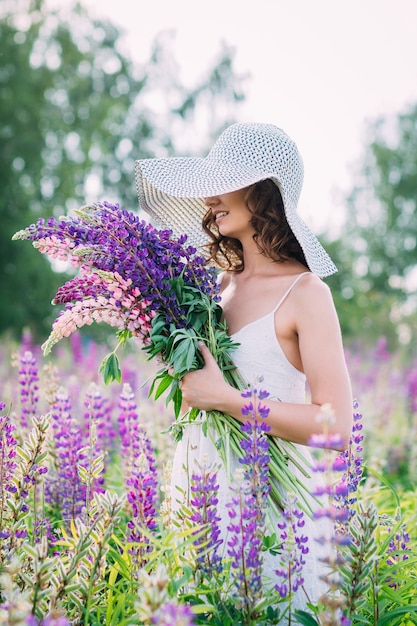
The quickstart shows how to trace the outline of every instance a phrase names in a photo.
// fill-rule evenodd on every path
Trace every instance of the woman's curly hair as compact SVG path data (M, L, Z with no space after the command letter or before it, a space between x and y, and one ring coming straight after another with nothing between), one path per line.
M248 209L252 214L251 223L255 231L254 238L261 253L277 262L281 262L292 259L296 259L308 268L304 254L287 221L281 193L277 185L270 178L251 185L247 190L246 201ZM203 218L203 229L209 236L211 240L206 246L208 250L208 262L213 261L221 268L232 271L241 272L244 268L242 245L239 240L229 237L222 236L219 232L210 208Z

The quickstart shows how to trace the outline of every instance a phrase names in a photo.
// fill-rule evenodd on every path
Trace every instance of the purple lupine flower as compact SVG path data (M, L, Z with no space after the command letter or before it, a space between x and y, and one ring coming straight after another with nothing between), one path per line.
M257 532L257 521L256 498L251 492L251 485L249 481L245 480L242 471L241 476L235 476L236 484L230 487L233 494L231 499L226 505L229 510L229 524L226 528L229 532L229 538L227 542L228 554L231 558L231 570L236 590L236 594L243 606L251 605L261 592L261 578L259 573L262 567L261 550L262 544Z
M270 394L262 390L258 391L255 387L242 392L241 396L250 400L242 409L242 414L251 418L240 427L247 437L240 443L245 456L238 459L243 467L242 479L235 487L231 487L233 494L231 501L227 504L230 521L228 527L229 534L228 553L232 560L231 564L238 596L243 605L249 606L261 595L262 581L262 545L265 532L265 521L267 505L267 498L270 488L268 483L269 457L269 444L266 434L271 428L265 421L270 410L260 402Z
M22 428L27 429L30 425L30 420L32 416L36 414L39 397L39 388L38 384L39 380L37 363L31 351L26 351L20 357L19 379L20 391L21 413L21 424Z
M1 539L10 539L11 547L15 548L15 540L23 540L28 535L25 519L29 511L29 492L36 487L42 474L47 473L47 468L40 465L45 457L43 450L48 424L46 418L41 419L35 418L34 431L31 435L29 444L23 443L19 450L21 458L19 465L15 461L17 450L17 442L13 434L15 429L13 424L11 424L9 415L0 416L0 526L2 530ZM0 411L6 407L0 402ZM7 506L10 502L11 506Z
M411 368L407 375L406 384L407 397L409 409L411 413L417 413L417 364L414 364L413 368Z
M110 449L115 435L111 419L111 407L108 398L104 398L98 386L93 382L87 391L86 396L85 406L87 410L84 414L86 430L86 438L89 437L91 423L95 423L96 427L97 445L96 443L97 450L104 451Z
M380 363L378 362L385 361L385 362L390 358L390 353L388 349L388 341L386 337L380 337L377 341L374 352L374 356L375 362Z
M73 363L81 366L83 362L83 339L81 334L73 334L70 338L71 357L73 361Z
M153 532L157 527L157 522L155 514L158 495L158 485L156 463L152 444L146 433L145 429L138 423L138 416L133 393L129 385L125 383L121 396L120 405L119 425L122 441L122 455L124 450L130 454L125 460L128 464L129 474L126 483L129 489L127 497L132 513L132 517L128 524L129 534L127 539L129 543L134 544L130 551L135 561L139 566L143 564L146 552L150 551L149 538L142 532L146 529Z
M34 524L33 535L36 543L40 543L43 537L46 537L47 543L49 547L53 549L59 538L55 533L53 524L51 522L50 518L46 517L40 519L36 519ZM53 554L59 554L57 551Z
M177 328L187 327L187 321L172 285L172 279L182 279L186 285L195 286L204 294L217 299L218 289L215 269L206 267L204 258L196 254L196 249L191 246L185 246L186 236L174 241L171 231L156 229L133 213L105 202L81 208L75 217L67 217L59 221L52 217L46 221L41 219L13 237L32 240L39 251L55 258L70 260L75 267L83 268L81 276L71 280L57 291L56 302L67 303L66 310L55 323L52 334L46 345L48 349L63 336L68 336L77 328L98 318L121 329L128 328L143 339L149 334L151 314L159 310L164 312L168 324L174 321Z
M402 554L400 559L400 552L404 552L411 551L407 544L410 542L410 538L406 528L406 524L403 523L393 537L390 542L387 550L387 554L389 554L389 558L387 560L387 564L392 565L397 563L402 560L408 560L408 554Z
M98 387L95 383L91 383L86 393L86 399L84 403L86 410L84 413L85 426L84 435L85 440L90 442L90 453L96 458L102 454L104 457L104 452L109 449L112 435L111 430L109 403L107 399L103 397ZM103 492L105 465L103 465L103 470L100 476L95 478L92 486L94 492ZM91 438L93 424L94 426L94 439Z
M271 430L266 420L269 414L269 409L260 402L268 397L269 393L263 390L259 390L255 387L245 391L242 396L246 398L252 398L250 402L244 405L241 411L243 415L251 417L241 427L242 432L246 434L246 438L242 440L241 447L245 454L238 460L245 468L245 478L250 481L252 492L256 499L257 527L259 537L261 541L265 533L265 523L267 504L267 498L270 491L269 478L269 441L265 434Z
M197 550L197 560L199 564L199 569L209 577L215 572L222 572L222 560L218 550L223 541L220 537L220 529L218 523L221 519L217 513L218 495L219 486L217 483L217 473L215 468L203 465L199 469L199 471L192 474L191 481L191 487L192 497L190 500L191 514L189 519L205 529L203 533L200 528L197 532L199 536L193 543Z
M280 531L281 549L278 557L280 565L280 567L274 571L281 581L275 585L275 589L279 594L281 598L289 598L304 584L303 571L305 563L305 555L309 552L308 543L308 537L303 534L302 530L305 524L304 513L300 510L296 508L296 499L288 495L286 508L283 510L281 519L277 525Z
M190 608L186 605L180 605L168 600L158 608L154 613L152 617L151 623L158 626L193 626L194 622L193 618L193 614Z
M388 558L386 559L386 563L391 566L400 566L401 562L409 559L409 555L407 553L411 551L411 549L408 545L410 541L410 537L405 523L403 523L395 533L395 534L391 539L387 551ZM390 587L396 589L398 588L398 580L394 578L390 577L387 580Z
M133 469L135 461L139 453L138 443L139 439L139 422L135 397L129 384L125 383L123 386L118 405L119 410L118 421L118 429L121 440L121 456L124 460L123 467L126 479L129 477Z
M319 434L312 434L308 442L311 447L319 448L325 451L325 458L313 463L312 471L323 476L323 481L317 484L315 489L311 495L319 497L327 496L329 504L316 509L313 516L317 519L328 517L333 523L337 523L339 526L350 518L350 509L347 502L349 491L348 479L345 473L349 466L347 458L343 453L334 459L331 455L330 451L336 446L340 446L343 440L338 433L329 433L329 426L334 420L334 416L330 405L324 405L318 415L317 420L322 426L323 432ZM335 484L333 477L335 473L343 473L342 479ZM337 542L336 535L330 538L330 542Z
M356 494L358 487L363 475L363 459L362 455L363 447L362 443L364 438L362 421L362 415L358 410L358 403L355 399L354 407L352 433L349 442L348 448L337 457L333 463L333 471L344 471L341 481L334 489L335 506L341 506L349 510L349 518L353 517L355 513L353 506L357 499Z
M56 394L51 413L52 419L53 438L55 446L54 467L50 481L48 482L46 494L47 500L60 508L64 520L68 522L80 515L83 508L86 504L87 487L80 479L78 472L78 466L86 462L85 455L82 451L89 444L83 437L81 428L72 417L72 407L67 391L61 387Z
M17 466L16 460L17 448L17 441L14 436L15 427L11 422L10 414L0 415L0 528L2 528L2 521L8 495L17 491L17 487L13 481L14 471ZM4 410L6 405L0 401L0 411Z

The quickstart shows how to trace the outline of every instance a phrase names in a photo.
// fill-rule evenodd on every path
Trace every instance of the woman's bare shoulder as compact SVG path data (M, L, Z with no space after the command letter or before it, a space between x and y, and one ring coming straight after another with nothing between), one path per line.
M307 304L310 309L330 306L333 308L333 297L329 286L319 277L312 273L310 273L303 276L299 283L295 286L294 293L294 300L296 304L301 305Z

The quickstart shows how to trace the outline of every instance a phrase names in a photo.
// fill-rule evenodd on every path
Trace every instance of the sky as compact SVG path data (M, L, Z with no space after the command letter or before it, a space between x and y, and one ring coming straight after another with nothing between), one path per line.
M245 84L246 102L237 111L237 121L269 122L280 126L295 140L304 159L305 177L299 212L316 233L338 229L345 215L344 198L354 182L354 171L363 157L367 141L366 124L380 116L393 116L417 102L417 0L211 0L207 3L196 0L83 0L82 4L90 10L92 16L110 18L126 34L126 50L134 60L143 61L148 58L152 42L158 34L168 30L175 33L172 45L183 84L192 84L217 57L222 41L233 49L235 73L249 74Z

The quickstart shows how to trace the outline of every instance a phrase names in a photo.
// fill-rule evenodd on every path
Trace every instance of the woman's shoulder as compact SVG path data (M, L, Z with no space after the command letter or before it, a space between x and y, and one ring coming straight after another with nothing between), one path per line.
M328 285L323 279L316 275L309 272L300 279L293 290L293 295L292 299L295 306L300 312L308 311L311 315L314 311L319 315L325 311L334 310L334 303L332 293Z
M303 287L308 289L320 291L328 291L329 289L328 285L324 281L321 277L309 271L299 273L300 279L300 284L302 283Z

